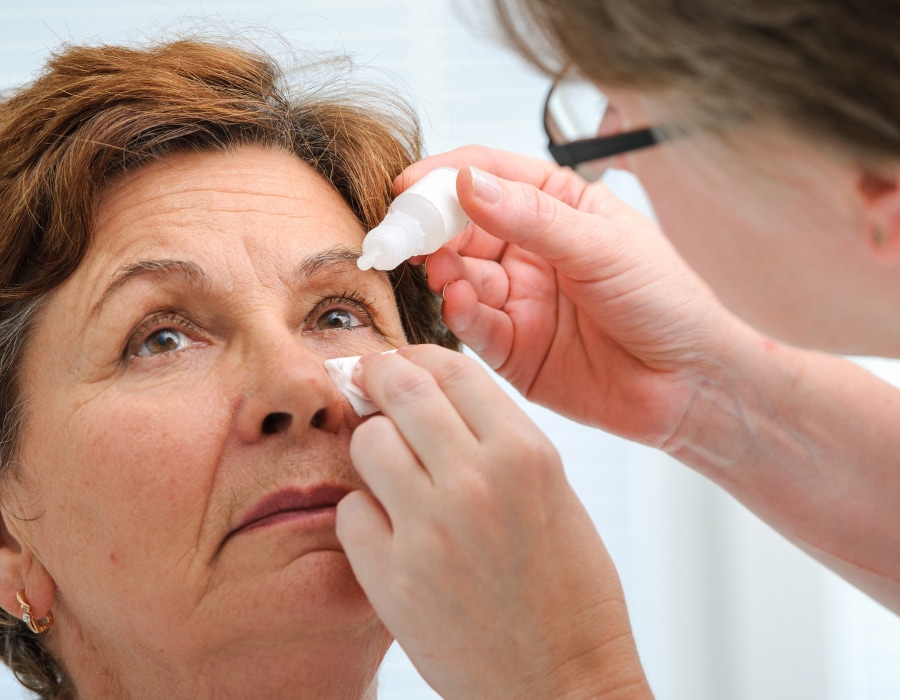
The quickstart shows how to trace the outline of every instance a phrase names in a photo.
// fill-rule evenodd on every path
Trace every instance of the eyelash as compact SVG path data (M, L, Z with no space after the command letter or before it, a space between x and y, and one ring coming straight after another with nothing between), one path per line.
M181 315L169 311L154 314L143 320L131 333L123 353L123 360L131 359L137 356L138 347L149 338L152 333L167 327L173 327L189 333L197 331L197 327ZM344 306L350 306L364 318L370 325L353 327L343 330L354 330L358 328L374 328L374 303L359 292L346 291L337 295L321 300L307 317L305 325L309 327L314 326L316 320L335 307ZM311 331L318 330L312 327Z

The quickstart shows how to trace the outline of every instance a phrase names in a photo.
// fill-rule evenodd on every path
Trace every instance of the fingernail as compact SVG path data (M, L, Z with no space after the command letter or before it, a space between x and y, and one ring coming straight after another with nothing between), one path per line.
M444 285L441 291L441 295L442 299L445 298L446 292L446 291L450 285L454 284L457 280L450 280Z
M360 356L355 365L351 373L351 378L355 381L361 375L363 366L376 357L380 355L384 355L394 353L399 351L395 348L391 350L378 352L371 352Z
M499 202L503 195L503 190L498 180L491 175L475 167L471 166L469 168L472 188L476 196L486 202L492 204Z
M363 367L370 359L378 355L380 353L374 352L362 355L356 363L351 373L351 378L355 383L360 376L361 376Z

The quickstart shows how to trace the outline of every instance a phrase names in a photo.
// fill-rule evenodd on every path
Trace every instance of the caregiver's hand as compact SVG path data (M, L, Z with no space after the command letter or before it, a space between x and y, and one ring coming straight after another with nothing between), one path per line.
M529 398L575 419L659 447L674 435L695 393L719 366L722 354L760 338L734 319L679 257L654 223L615 198L602 183L590 185L571 171L543 161L480 147L467 147L421 161L407 169L394 184L399 192L433 168L450 165L461 169L456 183L460 202L474 223L448 245L430 256L426 267L431 288L444 296L444 320L458 337Z
M614 198L602 184L589 185L569 170L512 154L472 146L421 161L406 170L394 185L399 191L439 165L461 168L456 182L460 202L474 224L426 261L430 286L444 294L444 319L457 335L529 398L576 419L660 448L718 483L795 543L894 611L900 612L900 523L896 425L900 411L900 392L844 358L779 344L759 334L725 310L676 253L656 226Z
M634 645L618 576L587 514L566 481L557 452L543 434L474 360L444 348L420 345L404 347L395 354L366 356L357 380L383 412L356 427L351 444L351 458L373 493L355 491L338 505L337 532L356 575L376 611L430 685L446 698L650 698Z

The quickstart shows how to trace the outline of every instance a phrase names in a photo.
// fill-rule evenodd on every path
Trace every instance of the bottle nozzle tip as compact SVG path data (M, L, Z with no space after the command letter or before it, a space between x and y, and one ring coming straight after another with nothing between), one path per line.
M363 271L371 269L374 265L376 260L379 256L379 252L377 251L373 253L364 253L358 258L357 263L358 268Z

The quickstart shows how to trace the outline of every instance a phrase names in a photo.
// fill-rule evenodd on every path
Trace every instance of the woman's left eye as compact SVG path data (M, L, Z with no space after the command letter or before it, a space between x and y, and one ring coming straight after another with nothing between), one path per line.
M317 318L316 323L316 328L320 330L346 329L364 325L364 321L348 310L339 308L334 308L327 311Z

